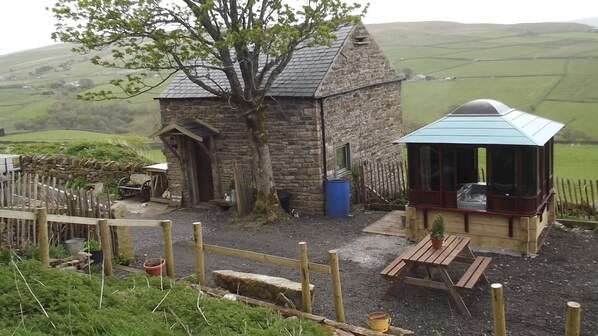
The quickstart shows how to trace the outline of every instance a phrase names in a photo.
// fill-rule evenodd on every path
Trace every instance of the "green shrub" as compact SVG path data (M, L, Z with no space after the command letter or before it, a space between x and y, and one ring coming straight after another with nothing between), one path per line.
M114 139L95 141L76 141L65 144L56 142L40 143L16 143L1 147L4 153L31 154L44 154L48 155L63 154L68 157L74 157L105 162L130 163L130 162L149 163L151 161L144 156L144 150L149 149L149 145L143 143L139 136L130 136L126 137L118 137Z
M444 228L445 230L444 220L443 216L441 214L437 215L433 222L432 227L430 231L430 235L433 237L438 238L442 238L444 235Z
M59 244L60 245L50 245L49 248L49 254L50 258L59 259L64 258L69 256L70 254L66 249L64 246Z
M121 265L128 266L131 264L131 260L127 255L123 253L119 253L113 257L113 263Z
M76 176L71 182L70 186L73 187L84 189L87 187L88 183L88 182L85 178L85 177L80 176Z
M91 238L85 242L84 247L89 251L98 251L102 249L102 245L101 244L98 240Z

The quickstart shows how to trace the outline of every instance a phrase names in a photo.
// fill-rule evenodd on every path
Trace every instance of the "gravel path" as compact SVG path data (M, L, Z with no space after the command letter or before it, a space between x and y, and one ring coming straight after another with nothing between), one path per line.
M419 335L431 335L435 329L445 335L493 335L490 286L479 285L463 298L472 314L471 318L461 315L447 293L443 291L406 285L399 286L395 298L382 302L381 297L390 283L377 274L410 244L399 237L365 233L361 230L387 213L371 211L348 218L334 219L316 215L304 216L280 224L259 226L253 224L231 223L229 213L197 209L179 209L169 213L156 215L130 214L128 218L170 219L173 223L173 238L176 276L181 277L195 273L193 250L188 247L193 238L192 222L202 222L205 243L298 259L298 242L306 241L310 262L328 264L328 250L335 249L339 252L343 298L347 323L363 326L368 312L381 310L390 314L394 325L415 331ZM504 287L508 332L512 335L564 335L565 302L573 301L581 302L582 312L581 334L598 336L598 294L596 290L598 270L594 245L598 244L598 235L592 232L553 228L539 256L526 257L478 252L494 259L486 274L491 281L502 283ZM297 271L289 268L208 253L205 260L208 286L215 286L210 275L213 270L226 269L284 277L296 281L300 279ZM132 230L135 241L136 255L141 258L163 255L162 231L157 228L136 228ZM311 272L311 282L315 285L314 314L335 318L330 277ZM458 278L459 269L454 269L454 278Z

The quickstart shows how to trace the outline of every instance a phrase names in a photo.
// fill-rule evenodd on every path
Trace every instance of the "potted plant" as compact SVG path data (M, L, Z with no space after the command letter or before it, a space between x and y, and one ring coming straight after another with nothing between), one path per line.
M91 238L86 241L84 246L87 251L91 254L91 259L95 263L102 263L103 261L103 251L101 243L97 240L93 238Z
M432 227L430 231L430 238L434 249L438 249L442 248L443 244L444 234L445 225L444 227L444 220L442 214L438 214L432 223Z
M143 267L147 274L154 276L161 276L164 270L165 266L165 260L162 258L151 258L149 259L148 259L144 262Z

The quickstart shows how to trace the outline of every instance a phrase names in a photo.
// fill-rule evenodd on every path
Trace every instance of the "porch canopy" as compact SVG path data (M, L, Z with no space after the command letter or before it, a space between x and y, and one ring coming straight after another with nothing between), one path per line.
M446 116L393 142L407 144L409 176L409 203L414 206L425 206L441 208L459 208L500 212L509 212L529 215L537 212L552 193L553 163L553 137L564 125L554 121L511 108L500 102L488 99L479 99L464 104ZM485 159L486 165L485 170L478 163ZM478 177L481 169L486 176Z
M179 122L172 122L163 127L152 134L148 137L153 137L157 136L161 138L167 136L177 136L184 135L189 137L199 142L203 142L205 137L206 138L220 133L216 128L202 121L194 119L190 119Z

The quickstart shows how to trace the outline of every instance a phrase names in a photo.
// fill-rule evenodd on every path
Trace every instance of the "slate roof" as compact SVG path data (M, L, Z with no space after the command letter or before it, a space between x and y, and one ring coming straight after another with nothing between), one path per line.
M314 97L315 93L340 50L347 37L354 26L352 25L347 25L340 28L335 33L337 39L333 42L331 47L325 46L316 46L297 50L287 66L274 82L270 91L269 95L276 97ZM160 95L156 98L161 99L204 98L215 97L209 93L190 81L184 74L179 73ZM209 76L223 87L228 88L228 82L224 74L220 71L210 71ZM208 74L205 69L201 68L197 70L200 75Z
M556 134L565 125L554 121L531 114L513 109L498 101L486 99L479 99L464 104L446 116L395 141L392 143L434 143L457 144L500 145L513 145L542 146Z

